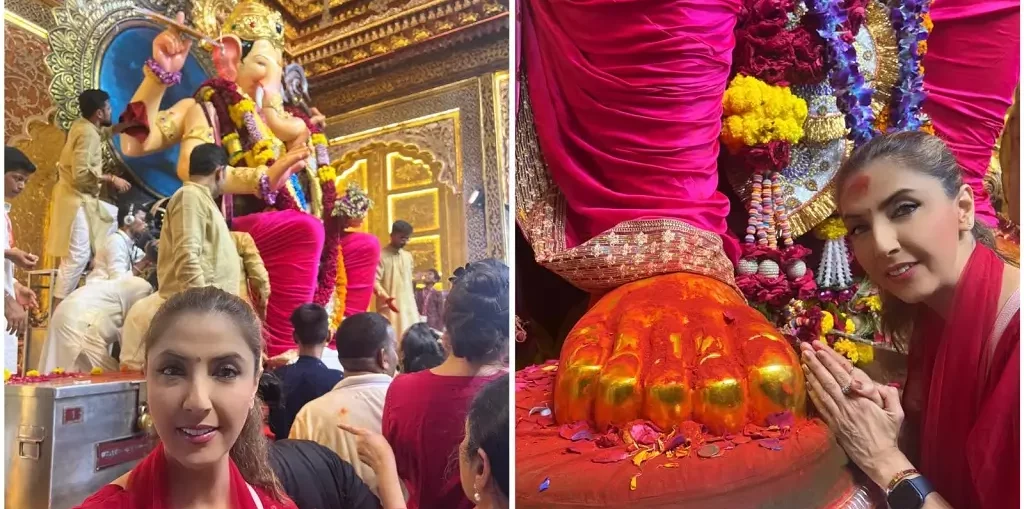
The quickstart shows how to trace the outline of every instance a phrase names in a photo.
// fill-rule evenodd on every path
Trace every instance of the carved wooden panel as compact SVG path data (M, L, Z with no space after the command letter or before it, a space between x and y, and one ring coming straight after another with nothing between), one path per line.
M427 189L405 193L393 194L388 194L388 211L389 223L399 220L404 220L410 223L414 229L414 235L418 236L423 233L441 229L440 193L437 187Z

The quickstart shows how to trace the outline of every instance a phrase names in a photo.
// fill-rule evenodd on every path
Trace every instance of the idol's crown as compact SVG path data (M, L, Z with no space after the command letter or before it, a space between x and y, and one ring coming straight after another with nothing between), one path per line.
M223 35L234 35L243 40L250 41L265 39L271 42L276 49L284 51L284 26L281 14L262 4L251 0L243 0L238 3L224 22L222 30Z

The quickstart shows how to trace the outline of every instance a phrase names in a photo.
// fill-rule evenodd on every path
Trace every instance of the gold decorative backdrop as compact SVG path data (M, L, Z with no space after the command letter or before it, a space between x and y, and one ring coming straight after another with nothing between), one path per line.
M17 51L5 51L4 95L4 123L5 145L15 146L24 152L37 167L26 188L20 196L12 200L11 220L15 239L19 247L41 256L45 237L47 214L53 188L57 178L56 166L60 147L64 145L65 134L53 124L54 107L46 90L51 76L43 61L50 48L42 33L23 20L12 22L6 18L5 23L4 43L6 48L17 48ZM52 260L42 260L41 266L53 267ZM24 275L19 272L18 277L24 282Z
M433 268L446 275L467 262L491 256L505 258L504 206L508 194L501 192L506 178L501 167L506 158L499 157L501 120L499 75L489 73L329 118L327 130L331 156L338 170L340 185L353 180L364 186L376 203L365 225L386 244L392 221L403 218L413 224L415 232L408 246L416 262L416 272ZM475 204L468 204L468 197L478 190L484 197Z

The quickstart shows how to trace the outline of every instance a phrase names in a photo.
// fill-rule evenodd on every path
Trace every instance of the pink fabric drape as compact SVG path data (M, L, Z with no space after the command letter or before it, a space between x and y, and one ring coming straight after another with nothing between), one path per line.
M1002 129L1005 115L1011 104L1020 73L1020 1L935 0L931 8L934 29L927 42L928 50L923 61L927 95L923 110L932 118L936 132L949 146L964 169L966 181L975 191L977 218L991 226L997 225L997 218L983 184L995 142Z
M642 218L673 218L722 236L728 254L735 260L739 243L727 233L728 199L716 190L723 95L727 85L735 41L733 33L741 3L737 0L689 0L668 2L661 0L527 0L522 7L521 45L538 139L547 167L567 201L566 247L573 247L622 222Z
M345 263L345 268L348 281L344 317L368 311L380 258L381 248L379 240L372 234L360 232L354 232L346 235L341 239L341 247Z
M317 283L317 269L325 237L323 225L315 216L291 210L253 214L234 218L231 228L251 235L259 251L269 275L271 289L264 332L267 345L267 354L272 357L295 347L290 316L297 307L312 302Z

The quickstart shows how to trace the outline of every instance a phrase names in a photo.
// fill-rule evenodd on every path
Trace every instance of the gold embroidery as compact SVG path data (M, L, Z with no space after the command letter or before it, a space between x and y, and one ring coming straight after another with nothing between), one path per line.
M185 134L182 140L196 139L205 143L214 143L214 133L213 128L207 125L200 125L192 128Z
M566 202L551 178L540 150L528 97L525 77L521 77L519 114L516 120L516 188L517 220L534 251L538 262L580 288L589 291L609 290L627 283L663 274L683 272L705 275L726 283L735 289L733 265L724 252L722 240L717 234L701 230L679 220L671 219L636 220L626 221L574 248L566 249L565 228Z
M805 138L801 141L804 143L822 144L845 137L848 131L842 114L836 114L828 116L808 116L804 124Z
M895 31L892 26L887 8L884 3L873 0L868 2L866 9L866 16L863 28L867 29L874 44L876 71L874 76L864 76L868 86L873 88L871 107L876 118L882 109L888 107L892 90L899 78L899 68L898 49Z
M163 135L166 141L171 142L177 141L180 132L178 123L175 121L172 113L168 111L162 111L157 114L156 121L156 125L157 127Z
M227 173L231 175L237 183L243 186L249 193L257 196L261 196L259 186L260 177L267 172L268 168L265 166L257 167L228 167Z

